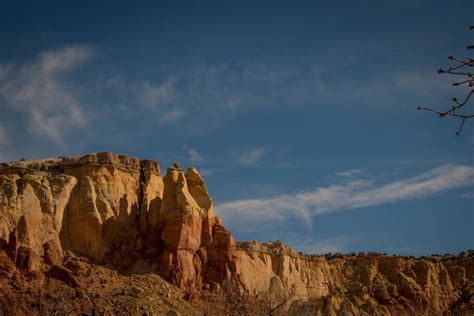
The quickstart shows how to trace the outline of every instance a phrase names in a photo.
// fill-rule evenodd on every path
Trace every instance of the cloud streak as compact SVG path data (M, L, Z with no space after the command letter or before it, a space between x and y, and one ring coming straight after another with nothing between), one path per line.
M159 122L165 124L173 124L185 121L187 126L192 125L193 133L198 129L208 129L223 124L228 119L239 113L259 108L295 107L310 103L325 93L326 87L320 76L320 72L316 66L304 67L292 65L277 65L257 61L248 63L204 63L192 64L183 69L166 70L160 75L161 79L149 80L129 80L125 78L114 76L99 83L100 88L110 94L117 94L120 101L128 107L137 108L155 114Z
M257 165L267 151L267 149L265 148L256 148L258 149L251 150L240 155L237 160L241 165L248 166L253 166Z
M408 94L416 99L421 98L426 101L426 94L435 99L451 90L441 89L443 82L437 79L427 79L425 74L419 71L398 71L394 73L380 74L375 79L365 78L359 80L338 76L337 65L322 64L312 61L305 64L284 63L280 64L259 60L249 62L219 63L194 63L178 69L163 69L156 79L136 80L114 76L99 84L108 94L116 96L127 110L152 113L158 122L164 125L183 124L190 127L191 132L205 131L221 125L238 114L260 109L274 109L304 107L328 107L336 105L344 109L357 105L390 107L390 104L400 106L400 94ZM348 64L347 67L356 67L356 64Z
M189 152L189 156L188 160L193 163L202 163L204 162L204 158L195 150L194 149L190 149Z
M461 165L441 165L414 177L397 180L380 185L368 180L353 180L339 184L317 188L311 191L292 194L286 194L271 198L253 199L248 199L233 201L216 206L216 209L228 223L245 227L245 223L257 223L284 222L298 217L310 226L313 217L320 214L343 210L347 210L396 202L406 200L418 199L456 188L469 186L474 184L474 167Z
M346 170L339 172L336 173L336 176L350 178L357 176L363 173L363 171L359 169L348 169L350 170Z
M71 128L85 127L86 116L84 112L83 105L72 88L65 84L65 77L90 59L94 53L91 48L84 46L68 46L60 49L44 52L33 62L19 65L9 64L0 65L0 99L3 105L12 112L19 113L25 117L27 122L26 127L31 135L44 137L58 144L62 144L64 131Z

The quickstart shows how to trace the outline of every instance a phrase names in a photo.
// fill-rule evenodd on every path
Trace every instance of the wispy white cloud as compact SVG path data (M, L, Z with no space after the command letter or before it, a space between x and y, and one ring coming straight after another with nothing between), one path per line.
M469 199L474 199L474 191L470 191L472 192L466 192L459 195L460 198Z
M185 111L179 109L173 108L174 109L169 109L162 111L161 110L161 115L159 117L159 121L163 123L173 123L179 120L185 116L186 115Z
M215 170L207 169L200 169L199 171L200 175L204 177L206 176L210 176L214 174L215 172Z
M116 96L119 102L131 108L153 112L161 123L172 124L187 120L185 126L191 126L192 131L207 129L224 123L237 113L257 108L288 107L294 107L313 102L317 96L321 97L326 90L326 86L322 80L319 69L315 66L302 67L298 66L270 64L258 61L251 63L240 63L194 64L182 69L177 69L161 74L161 79L151 80L131 80L117 76L99 80L97 87L102 91Z
M14 112L20 113L26 117L26 127L31 135L36 135L44 137L56 143L61 144L63 140L62 133L67 129L85 126L86 116L83 109L83 105L79 100L74 90L66 84L64 78L92 57L93 53L92 49L86 46L70 46L42 53L34 62L19 65L11 64L0 65L0 99L5 106Z
M132 80L118 76L112 76L108 79L100 80L99 86L103 89L109 89L108 93L116 96L125 107L153 112L160 123L167 124L176 124L185 121L184 127L196 132L209 129L222 124L239 113L256 109L287 108L305 106L314 106L321 107L337 105L341 108L361 104L374 108L388 107L394 104L400 105L400 95L410 94L420 97L427 101L426 95L439 97L439 91L449 91L449 85L433 75L414 70L383 74L375 79L355 80L348 78L339 78L335 81L330 79L334 74L332 67L309 62L303 66L296 64L277 64L258 60L253 62L239 63L210 63L192 64L180 69L165 70L156 80ZM409 107L416 107L411 102Z
M359 175L363 173L364 172L360 169L348 169L350 170L345 170L340 172L336 172L336 176L351 178Z
M452 85L452 79L448 77L444 76L438 76L432 72L426 72L418 70L410 70L408 71L402 71L397 74L395 74L394 79L395 85L399 88L405 90L414 90L423 95L428 95L433 92L437 92L441 91L446 92L451 92L456 90Z
M354 250L354 244L363 244L367 242L367 236L359 234L353 235L342 235L334 237L317 239L304 237L295 233L294 235L289 237L288 241L294 248L309 254L315 254L340 253L346 253Z
M175 76L171 76L163 83L159 85L146 81L142 83L138 90L138 97L143 105L150 108L155 108L155 109L163 107L167 103L174 97L174 87L176 80Z
M219 205L215 208L227 222L232 224L239 223L239 227L247 227L245 223L257 223L284 222L291 219L300 218L310 226L313 216L324 213L384 204L413 199L417 199L452 189L474 185L474 167L461 165L441 165L414 177L397 180L380 185L368 180L353 180L339 184L317 188L311 191L292 194L287 194L269 198L237 200Z
M251 150L240 155L237 159L238 163L239 163L246 166L253 166L257 165L267 151L268 151L267 148L256 148L258 149Z
M193 163L200 163L204 162L204 158L195 150L194 149L190 149L189 152L189 156L188 160Z

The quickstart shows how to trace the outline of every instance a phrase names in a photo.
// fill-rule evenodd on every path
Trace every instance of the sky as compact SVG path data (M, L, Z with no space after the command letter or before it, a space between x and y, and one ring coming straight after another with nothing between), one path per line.
M450 67L449 55L468 57L466 46L472 43L474 33L468 29L473 22L474 2L470 1L228 1L21 1L0 3L0 161L54 157L109 151L158 161L164 171L176 160L184 167L195 166L202 174L215 204L216 213L238 240L280 240L305 253L376 251L384 253L421 256L436 253L457 253L474 247L474 122L467 121L460 136L454 135L460 122L452 118L440 119L431 113L417 111L416 106L450 107L453 95L461 99L467 93L466 87L452 87L453 78L437 74L437 69Z

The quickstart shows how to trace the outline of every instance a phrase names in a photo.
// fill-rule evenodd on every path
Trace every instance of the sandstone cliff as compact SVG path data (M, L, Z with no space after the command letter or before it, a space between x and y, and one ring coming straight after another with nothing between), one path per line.
M212 203L202 178L195 168L189 168L185 174L177 164L167 170L167 174L163 178L158 163L110 153L98 153L78 157L22 162L5 165L0 170L0 198L2 202L0 216L0 238L11 247L12 255L20 250L32 258L30 264L33 271L41 257L48 258L53 251L60 255L66 249L86 256L99 263L106 262L122 267L129 266L138 258L160 263L158 274L180 287L201 286L204 279L210 282L220 282L236 272L235 241L219 220L215 218Z
M469 314L474 308L474 258L470 256L448 260L439 258L419 259L374 255L342 256L330 259L323 256L305 256L280 243L261 244L253 242L236 243L219 218L215 216L212 201L202 178L196 169L190 168L185 172L176 164L167 169L166 175L162 175L158 163L110 153L98 153L77 157L18 162L0 165L0 251L4 270L2 283L6 286L17 272L25 276L43 274L73 287L85 289L93 283L84 269L71 269L70 256L82 256L87 264L108 266L119 271L137 272L137 266L146 266L145 272L157 274L178 288L206 293L225 293L225 287L231 279L235 281L237 293L242 296L261 297L271 295L269 301L281 311L285 310L296 313L320 313L385 314L407 312L439 313L454 310Z
M448 258L435 257L416 258L393 256L385 256L374 253L368 255L361 253L357 255L311 256L300 254L280 242L260 244L255 242L247 242L239 245L241 255L239 260L244 281L248 289L259 291L269 288L276 301L287 298L291 314L315 315L342 314L357 315L366 313L371 315L422 314L430 315L451 312L455 314L471 314L474 310L474 252L467 255Z

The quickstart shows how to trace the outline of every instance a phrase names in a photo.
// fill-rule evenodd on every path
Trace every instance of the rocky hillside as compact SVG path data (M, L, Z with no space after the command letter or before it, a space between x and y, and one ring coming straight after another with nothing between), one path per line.
M433 257L421 259L367 255L327 257L302 255L281 243L235 242L231 234L215 216L212 201L202 178L196 169L190 167L185 173L177 164L167 169L166 175L162 175L158 163L110 153L98 153L77 157L8 163L0 165L0 279L2 300L0 306L6 313L45 314L57 309L58 302L75 309L94 309L101 313L142 313L148 311L162 313L171 310L189 313L278 313L312 314L347 313L353 314L444 313L448 312L470 314L474 313L474 257L469 255L450 258Z

